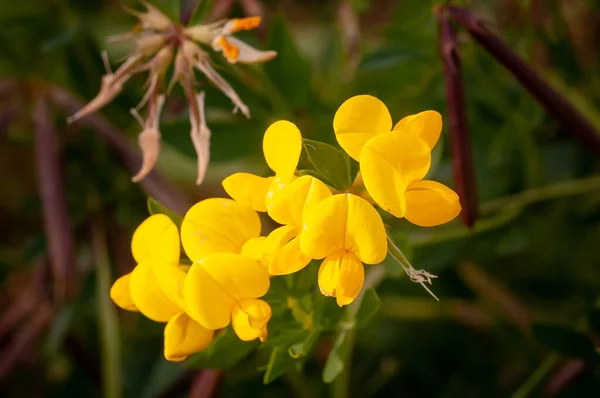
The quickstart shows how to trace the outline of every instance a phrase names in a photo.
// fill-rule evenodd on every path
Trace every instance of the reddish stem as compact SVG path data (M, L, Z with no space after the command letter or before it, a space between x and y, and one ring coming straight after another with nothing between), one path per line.
M462 206L461 219L466 226L472 227L478 215L478 208L475 169L473 160L463 87L462 75L455 30L445 12L438 13L442 55L450 128L452 163L456 188Z
M44 228L49 252L54 291L53 292L55 303L60 304L72 297L75 289L76 268L73 232L67 208L63 178L61 170L57 133L49 109L47 101L41 94L34 99L33 110L33 118L35 125L35 142L36 160L38 171L39 187L42 204Z
M556 91L531 68L524 60L501 39L488 29L484 20L466 8L448 5L441 7L440 12L446 12L463 27L469 32L471 36L499 62L514 75L519 82L543 105L547 112L563 125L568 132L572 133L587 149L600 156L600 133L593 127L591 123L576 110L567 99Z

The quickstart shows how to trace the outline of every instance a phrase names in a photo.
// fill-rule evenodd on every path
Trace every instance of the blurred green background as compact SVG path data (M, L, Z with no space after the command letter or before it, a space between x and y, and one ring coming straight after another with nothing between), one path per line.
M87 123L65 124L66 116L97 93L104 70L99 52L107 48L114 66L128 51L122 44L106 44L105 36L127 31L136 21L119 6L140 7L135 2L112 0L19 0L0 3L0 378L0 397L116 396L106 375L121 376L117 386L125 397L257 397L451 397L600 396L600 361L594 350L600 339L600 163L567 129L556 123L511 75L459 28L459 39L481 214L471 231L457 221L430 229L415 228L403 221L385 219L415 267L439 275L432 288L442 301L435 302L418 284L410 283L399 267L386 260L378 291L382 306L369 324L356 332L349 369L331 386L320 379L333 339L324 334L301 371L293 371L265 386L261 377L268 358L261 350L237 361L222 374L165 362L162 356L162 326L135 314L117 310L107 297L110 284L134 266L128 247L133 230L147 215L147 194L179 212L201 198L224 195L219 181L235 171L269 174L261 152L262 133L271 122L284 118L296 123L305 137L335 144L331 121L338 106L353 94L373 94L385 102L395 120L428 108L446 112L443 74L433 0L281 0L206 0L200 15L206 19L263 14L261 30L238 35L258 48L277 50L278 57L264 65L230 67L215 53L214 63L251 109L252 119L231 114L231 102L207 83L207 120L212 133L211 160L206 182L195 187L195 155L190 140L186 103L180 88L175 89L161 120L163 143L157 171L140 186L129 182L140 163L135 139L140 127L128 112L143 97L143 77L132 78L122 94ZM600 130L600 0L475 0L458 2L490 20L492 28ZM448 132L445 126L432 176L453 187ZM155 0L158 5L177 14L180 2ZM195 2L182 0L184 10Z

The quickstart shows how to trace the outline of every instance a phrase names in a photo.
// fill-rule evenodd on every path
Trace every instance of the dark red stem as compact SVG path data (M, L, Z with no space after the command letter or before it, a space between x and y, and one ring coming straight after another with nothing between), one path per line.
M462 75L455 30L445 13L442 12L438 14L443 65L450 130L452 162L455 184L462 208L460 215L463 222L467 227L472 227L478 215L478 206L475 171L469 131L463 87Z
M556 91L544 80L513 50L501 39L487 28L485 21L468 9L456 6L447 5L440 8L440 13L447 13L464 28L468 31L471 36L499 62L514 75L521 84L542 104L549 114L562 124L566 130L573 134L586 148L596 154L600 156L600 134L571 104L567 99Z
M38 172L39 188L42 205L42 213L47 245L49 253L54 290L53 294L55 303L61 304L73 295L75 287L76 270L73 232L68 211L65 194L65 190L60 161L61 157L57 133L47 100L44 96L38 94L33 103L33 118L35 126L35 144L36 160Z

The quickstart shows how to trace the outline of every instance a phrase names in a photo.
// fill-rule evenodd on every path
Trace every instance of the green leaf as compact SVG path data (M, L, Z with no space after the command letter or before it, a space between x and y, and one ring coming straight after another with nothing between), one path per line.
M355 318L357 326L361 327L366 326L379 309L381 302L375 290L369 287L365 292L361 302Z
M293 369L300 362L290 356L285 346L280 346L273 349L263 378L263 383L268 384L272 382L285 373L289 370Z
M329 185L339 190L344 191L351 187L353 181L351 176L350 159L345 153L331 145L317 141L307 139L303 139L303 146L315 174L309 173L321 179Z
M572 357L578 357L591 360L596 359L595 346L588 337L581 333L561 325L547 324L534 324L532 327L532 332L535 339L541 344L565 356Z
M166 214L180 229L183 218L180 215L169 209L153 198L149 197L147 201L147 206L148 210L151 215L158 214Z
M306 103L308 97L310 85L310 67L308 63L298 50L290 30L287 25L283 17L279 16L272 21L270 28L268 44L267 49L276 51L278 54L275 58L264 65L266 71L274 86L277 87L281 94L292 107L297 107Z
M245 342L239 339L230 326L226 329L213 340L206 349L190 357L186 364L190 368L207 368L224 370L233 366L243 359L253 350L258 346L258 341Z
M320 331L314 330L309 332L307 336L304 340L299 342L292 345L288 348L288 352L291 357L296 359L298 358L307 356L311 351L315 344L318 340L320 336Z
M323 371L322 378L325 383L331 383L343 372L345 359L349 352L350 344L349 345L350 335L348 330L341 330L338 335L333 348L327 360Z
M331 330L335 330L344 312L337 304L335 298L327 297L318 292L314 301L313 325L317 328L324 331Z

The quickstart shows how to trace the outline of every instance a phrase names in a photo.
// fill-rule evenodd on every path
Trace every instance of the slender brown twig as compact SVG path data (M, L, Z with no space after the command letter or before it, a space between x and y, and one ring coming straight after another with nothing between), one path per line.
M446 12L457 22L468 31L471 36L499 62L514 75L517 80L542 104L549 114L562 124L566 130L573 134L585 147L597 155L600 155L600 134L586 118L563 96L554 89L513 50L501 39L488 29L486 22L467 8L449 5L444 5L437 12Z
M76 279L74 237L66 202L65 189L61 168L57 134L48 105L48 101L41 93L34 100L32 117L35 125L35 147L38 172L39 187L42 204L44 228L50 258L51 272L53 280L53 296L55 304L60 304L71 298L75 290Z
M478 207L475 171L464 96L462 75L455 30L448 18L447 14L442 11L438 15L442 55L450 128L452 163L456 190L459 195L462 208L460 215L463 222L467 227L472 227L478 215Z
M91 114L80 119L80 124L88 127L97 132L102 139L114 150L121 159L125 166L133 173L137 172L142 162L142 158L139 152L135 149L133 145L124 138L124 134L108 121L98 114ZM152 171L140 183L146 192L168 208L182 215L190 208L192 203L190 199L171 184L161 175L157 171ZM49 88L49 94L53 101L67 113L70 114L84 106L84 102L65 90L54 86Z

